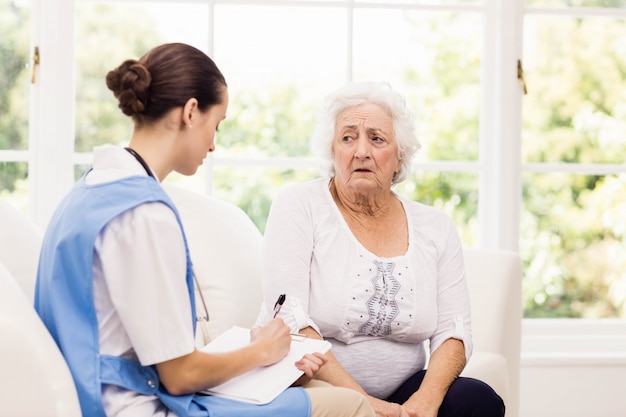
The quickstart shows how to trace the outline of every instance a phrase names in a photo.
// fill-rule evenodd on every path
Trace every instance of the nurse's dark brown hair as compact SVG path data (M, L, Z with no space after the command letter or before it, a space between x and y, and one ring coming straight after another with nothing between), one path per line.
M189 45L181 43L169 43L155 47L138 60L128 59L116 68L108 72L106 79L107 86L114 94L123 113L131 117L137 126L152 123L162 117L173 108L182 107L191 98L196 98L200 111L207 111L211 106L222 103L226 80L212 59L203 52Z

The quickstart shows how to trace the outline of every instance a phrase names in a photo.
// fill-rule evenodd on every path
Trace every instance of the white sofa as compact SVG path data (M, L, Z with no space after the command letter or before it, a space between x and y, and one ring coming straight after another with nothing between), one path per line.
M213 197L202 195L165 183L163 186L174 202L180 213L187 238L195 273L200 284L209 314L209 323L199 322L198 344L203 345L234 325L251 327L259 312L262 298L259 266L260 260L261 233L245 212L236 206ZM204 315L202 300L197 293L196 299L197 315Z
M261 233L242 210L231 204L165 184L165 188L179 209L189 242L191 255L209 315L208 323L200 322L197 344L202 345L233 325L252 326L259 311L261 302L260 261ZM7 244L4 232L0 237L3 242L0 263L7 259L18 260L17 265L29 270L18 281L24 290L22 298L16 295L17 286L7 278L11 273L1 268L0 291L0 367L4 375L11 375L10 382L5 378L0 384L0 402L4 414L12 416L77 416L77 399L72 384L68 384L69 372L49 335L32 309L32 289L34 285L36 258L27 241L25 245ZM465 253L466 268L473 308L474 353L463 374L486 381L503 397L507 406L507 417L518 417L519 399L519 362L521 315L521 265L518 255L509 252L468 249ZM39 393L37 401L24 402L24 393L33 390L33 380ZM36 351L34 366L26 363L28 356L16 355L19 350L25 352ZM49 401L40 400L42 389L49 388ZM197 294L198 315L204 314L200 294ZM5 337L17 328L22 332L22 337ZM4 218L0 216L0 230L6 230ZM49 352L49 358L42 357L41 352ZM32 237L38 246L36 232Z
M472 311L472 327L474 351L462 375L476 378L488 383L505 400L507 417L519 417L521 324L522 320L522 269L521 260L518 254L506 251L481 249L465 249L464 254L466 275L468 282Z
M32 220L23 214L10 204L0 199L0 261L18 282L20 286L25 292L28 298L32 299L34 294L35 278L40 247L43 236L42 232Z
M37 264L42 233L29 219L7 203L0 200L0 376L0 415L9 417L80 417L81 414L77 395L69 369L57 346L33 308L33 297Z
M213 337L234 324L248 327L253 325L262 299L261 292L259 261L261 234L244 212L236 206L209 197L198 195L174 186L166 185L166 189L180 211L190 246L190 251L210 315L208 337L199 340L200 344L207 342ZM478 249L466 249L464 253L473 317L472 325L474 352L462 375L483 380L493 387L504 400L507 407L506 417L519 417L519 374L522 307L521 302L521 286L522 270L519 256L513 252Z

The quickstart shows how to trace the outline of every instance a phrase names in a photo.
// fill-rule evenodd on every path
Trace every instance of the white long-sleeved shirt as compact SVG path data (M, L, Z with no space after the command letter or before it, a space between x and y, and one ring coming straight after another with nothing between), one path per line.
M437 209L395 195L402 203L407 217L409 244L406 254L390 258L380 257L370 252L354 237L330 194L328 179L319 179L307 183L286 187L274 200L266 227L263 246L263 276L265 305L270 309L280 293L287 293L287 300L279 315L296 331L311 325L333 344L333 352L342 365L368 393L380 398L386 398L411 375L424 368L427 358L423 343L429 340L431 353L450 337L463 340L468 360L472 351L469 298L465 278L462 247L455 226L449 217Z

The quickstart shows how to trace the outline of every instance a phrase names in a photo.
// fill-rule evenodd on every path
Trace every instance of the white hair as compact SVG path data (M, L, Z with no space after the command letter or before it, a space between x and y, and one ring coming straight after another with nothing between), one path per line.
M375 104L385 109L392 119L395 139L398 144L398 157L403 161L400 170L393 178L393 184L404 181L410 173L413 156L421 146L416 135L414 114L407 108L404 97L394 91L387 82L353 82L340 88L328 95L319 113L311 139L311 149L313 153L319 156L324 174L334 178L335 173L332 149L336 119L343 110L365 103Z

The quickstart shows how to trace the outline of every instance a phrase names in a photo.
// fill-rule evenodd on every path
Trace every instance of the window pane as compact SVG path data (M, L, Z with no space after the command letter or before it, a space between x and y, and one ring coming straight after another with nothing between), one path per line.
M521 225L520 252L523 258L525 274L523 296L526 317L614 318L626 318L626 224L623 219L626 212L626 174L615 176L591 176L560 174L527 174L523 176L524 202Z
M530 6L562 7L606 7L619 8L626 7L626 0L526 0L526 3Z
M77 71L76 94L76 136L75 149L79 152L91 152L94 146L108 143L119 144L128 142L132 125L131 120L120 112L111 91L106 86L105 81L106 73L127 58L138 58L150 49L158 44L166 42L183 42L191 44L206 52L208 48L208 26L209 19L208 6L199 4L172 3L76 2L76 51Z
M354 28L354 78L387 81L397 90L407 97L407 103L416 114L422 145L417 157L429 160L474 160L478 159L479 137L479 119L481 104L480 72L483 40L482 16L474 13L461 14L387 10L364 9L355 11Z
M524 28L524 66L529 93L523 100L523 161L529 162L619 163L623 163L626 150L626 80L626 23L621 19L597 18L576 18L532 15L526 17Z
M77 181L84 176L87 171L91 168L91 164L87 165L82 164L78 164L74 166L74 180Z
M477 5L482 4L485 0L355 0L355 3L374 3L381 4L379 3L401 4L424 5Z
M29 50L30 36L30 25L31 1L20 1L0 0L0 149L9 150L26 150L28 146L29 86L30 88L31 73L29 62L31 55Z
M215 57L229 84L230 101L227 120L220 128L216 158L229 155L280 156L301 156L309 154L309 137L317 111L325 95L345 81L347 64L345 39L347 31L345 10L335 8L295 7L221 6L215 8ZM251 35L242 37L242 31Z
M260 168L248 165L252 159L298 157L309 156L309 138L317 111L324 97L350 77L348 70L351 63L355 79L385 79L406 96L410 107L416 112L423 148L417 156L428 160L478 160L480 97L480 74L483 40L482 13L421 12L394 8L385 10L363 8L355 10L354 33L349 32L348 8L334 7L217 4L211 12L203 5L177 4L177 13L166 3L83 2L78 4L77 49L80 81L77 85L77 151L90 152L94 145L105 143L126 143L131 130L131 122L120 113L104 82L105 73L125 58L139 56L157 43L178 40L194 44L204 50L210 50L229 83L230 101L228 115L216 137L217 151L209 158L208 173L215 195L242 206L262 231L271 197L288 182L317 177L317 171L307 167L296 170ZM409 197L440 207L456 219L465 244L478 243L476 218L478 173L425 173L407 183L397 188L409 190ZM205 166L192 178L172 177L170 181L184 183L199 191L204 190ZM83 174L85 166L76 166L76 177ZM170 19L166 24L159 19L164 15ZM134 18L139 15L145 16L138 24ZM356 39L352 49L348 44L349 39ZM245 32L254 36L240 36Z
M477 214L478 208L478 189L479 183L477 174L465 172L420 172L412 175L408 179L394 187L394 191L412 200L440 209L451 216L458 230L464 245L469 246L477 246L479 242L479 227Z
M28 182L27 178L28 166L26 162L0 162L0 199L7 201L20 210L25 213L29 213Z
M244 210L262 232L264 233L267 216L272 202L277 192L281 190L287 183L301 183L319 176L318 170L312 169L281 169L238 166L234 167L219 167L215 169L215 196L235 204Z

